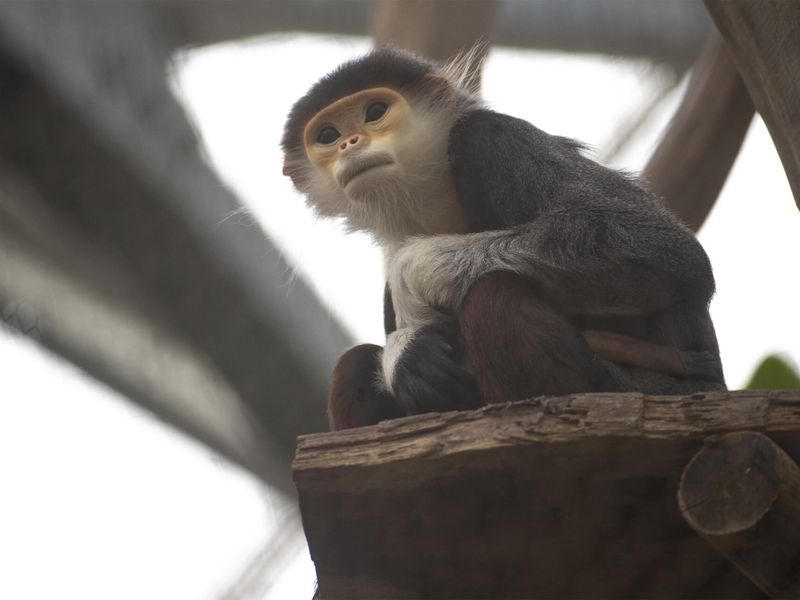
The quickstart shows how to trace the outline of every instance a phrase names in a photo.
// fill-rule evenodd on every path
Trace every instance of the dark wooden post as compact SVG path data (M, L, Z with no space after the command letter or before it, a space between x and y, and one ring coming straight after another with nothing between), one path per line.
M694 457L683 472L678 493L678 500L681 511L687 523L771 597L800 598L800 469L786 453L763 434L750 431L741 431L711 439Z

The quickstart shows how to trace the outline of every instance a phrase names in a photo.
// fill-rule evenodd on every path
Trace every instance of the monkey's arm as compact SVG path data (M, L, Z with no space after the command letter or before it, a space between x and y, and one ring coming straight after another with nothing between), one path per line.
M613 363L650 370L682 378L695 377L714 379L722 377L718 362L713 353L706 351L698 351L680 350L673 346L658 344L615 332L586 329L581 332L589 347L599 356ZM385 328L388 337L397 330L395 312L392 301L391 291L387 284L384 296Z
M542 298L564 314L576 316L649 315L671 310L680 305L705 307L714 291L713 279L707 257L690 233L668 225L661 227L639 222L619 222L612 212L599 210L590 215L575 211L543 215L532 223L506 230L433 236L414 239L401 248L389 262L388 275L398 327L417 327L436 320L438 314L455 314L471 286L490 272L510 272L529 280Z

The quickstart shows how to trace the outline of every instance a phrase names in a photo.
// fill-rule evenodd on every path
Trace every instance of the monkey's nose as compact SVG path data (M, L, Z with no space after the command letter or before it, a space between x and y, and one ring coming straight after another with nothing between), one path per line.
M347 140L343 141L340 146L340 150L345 150L348 146L348 145L352 146L358 144L360 137L359 135L354 135Z

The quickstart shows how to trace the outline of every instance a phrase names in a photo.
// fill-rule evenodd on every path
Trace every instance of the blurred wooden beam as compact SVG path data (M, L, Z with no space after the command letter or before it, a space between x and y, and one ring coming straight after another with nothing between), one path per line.
M83 369L235 463L288 494L292 486L280 461L281 451L205 355L187 343L165 311L149 299L120 260L63 223L37 196L35 184L0 164L0 315L12 326Z
M800 598L800 469L784 451L765 435L752 431L741 431L709 439L686 467L681 478L678 499L682 514L690 526L772 598Z
M488 43L499 4L498 0L473 0L469 2L458 0L380 0L377 4L373 18L372 31L377 46L389 44L410 50L437 61L445 61L459 53L468 50L480 40ZM483 53L489 49L487 45Z
M289 466L297 434L328 429L324 408L330 370L350 338L301 278L286 288L292 270L258 225L228 218L243 206L209 168L189 121L171 91L166 76L173 46L150 2L0 2L0 191L8 194L5 207L20 219L3 221L0 233L13 246L0 243L0 308L31 300L39 312L42 335L35 338L170 422L246 467L288 495L294 494ZM21 182L28 192L11 193L11 179ZM120 324L113 330L95 326L100 322ZM44 218L53 225L41 230L35 224ZM10 264L25 277L8 276ZM59 295L69 293L69 302L59 303Z
M723 37L754 102L769 130L781 159L796 202L800 206L800 2L792 1L706 0L706 6Z
M468 411L431 414L386 421L375 426L300 437L293 467L305 530L323 598L461 598L670 597L737 598L762 597L759 589L690 529L682 517L675 496L684 467L709 435L747 429L763 431L795 458L800 457L800 390L695 394L690 396L647 396L640 394L593 394L537 399Z
M699 53L711 27L711 21L702 4L680 0L660 0L656 2L631 2L627 0L503 0L498 3L492 35L495 45L583 53L597 53L646 58L671 65L678 71L684 71ZM195 0L191 2L149 2L150 9L161 16L175 46L211 44L260 34L303 31L329 34L366 35L377 3L371 0ZM472 0L462 0L459 11L472 12ZM442 35L460 35L456 28L449 26ZM132 0L116 0L114 4L126 4ZM80 0L84 4L99 0Z
M663 198L670 210L695 231L701 227L717 199L738 154L754 113L754 105L733 61L719 35L715 33L710 38L703 53L697 60L685 95L662 138L642 173L642 177L647 187Z

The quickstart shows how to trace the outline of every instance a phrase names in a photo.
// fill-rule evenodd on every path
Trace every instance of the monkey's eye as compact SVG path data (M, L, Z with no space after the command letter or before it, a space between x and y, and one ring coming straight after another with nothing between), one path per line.
M327 145L332 143L336 141L341 135L338 130L331 126L325 126L319 133L317 139L318 143Z
M382 117L386 113L388 109L388 105L383 102L373 102L367 106L365 117L365 122L367 123L376 121Z

